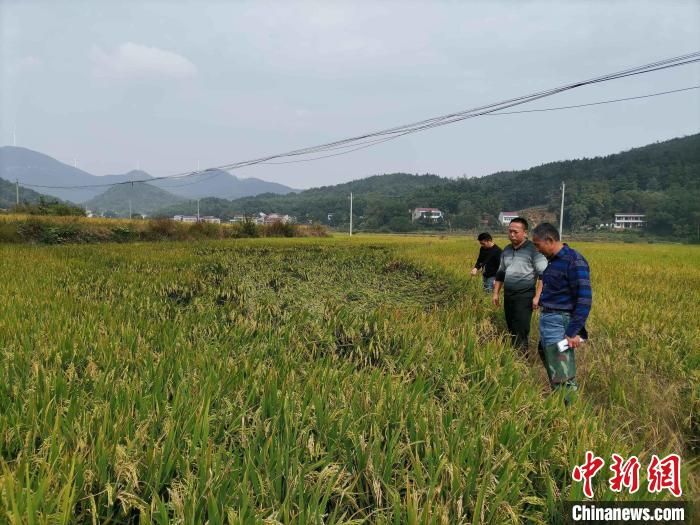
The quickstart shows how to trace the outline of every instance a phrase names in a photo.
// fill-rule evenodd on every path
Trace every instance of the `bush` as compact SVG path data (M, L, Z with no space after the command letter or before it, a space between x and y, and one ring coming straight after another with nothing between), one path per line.
M18 227L14 224L10 223L0 223L0 242L13 243L19 243L23 241L22 237L18 231Z
M309 226L299 227L297 230L298 235L302 236L315 237L329 237L328 231L326 227L320 224L314 224Z
M266 237L328 237L328 230L323 225L298 225L279 222L260 227L251 221L229 225L224 225L202 222L191 224L177 222L170 219L157 219L146 221L101 221L74 219L31 217L0 222L0 242L52 244L151 241L177 241L207 239Z
M218 239L223 238L223 233L222 226L216 224L204 222L198 222L191 225L188 232L190 237L197 239L207 238L208 239Z
M75 223L68 223L64 224L47 222L35 219L30 219L16 226L17 237L26 242L35 242L46 244L55 244L74 243L93 242L93 236L79 224ZM5 230L9 226L14 226L10 224L5 226Z
M112 239L117 242L126 242L137 239L137 234L130 229L129 227L125 226L120 226L111 229L112 235Z
M246 221L232 224L229 230L229 236L232 238L255 238L260 236L259 227L253 222L248 220Z
M17 228L17 232L22 239L27 242L40 242L40 241L44 234L45 229L45 225L43 222L36 219L30 219L18 225Z
M267 237L293 237L297 236L298 227L296 225L289 223L285 223L280 221L269 224L262 226L262 236Z
M178 239L180 240L185 238L185 229L183 224L174 221L170 219L154 219L146 222L146 228L143 230L141 235L144 240L157 240Z
M257 237L261 234L258 231L258 226L252 221L246 221L241 224L241 232L247 237Z
M56 201L48 201L42 196L37 204L22 204L16 205L11 208L12 213L19 213L33 215L71 216L85 216L85 212L82 208L69 204Z

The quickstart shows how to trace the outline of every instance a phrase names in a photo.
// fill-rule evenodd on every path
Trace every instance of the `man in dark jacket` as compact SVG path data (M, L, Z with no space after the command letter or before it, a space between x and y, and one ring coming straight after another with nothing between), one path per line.
M475 277L479 270L483 270L482 277L484 290L487 292L492 292L495 278L500 262L500 258L502 251L493 241L492 237L488 232L483 232L478 235L477 239L481 247L478 258L470 274Z
M540 336L539 353L547 372L552 389L556 390L561 388L565 390L565 402L569 403L573 392L577 391L575 357L574 352L587 337L585 325L592 306L592 294L589 265L582 255L565 244L561 242L559 233L555 227L547 222L537 226L533 231L533 242L540 253L547 257L549 263L543 274L543 286L539 304L541 312L539 326Z

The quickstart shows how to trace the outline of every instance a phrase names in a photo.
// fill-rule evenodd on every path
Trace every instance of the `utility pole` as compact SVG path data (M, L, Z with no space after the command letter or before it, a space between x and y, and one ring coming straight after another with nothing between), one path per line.
M129 200L129 219L133 218L132 217L132 203L130 198Z
M350 196L350 225L349 232L350 236L352 236L353 216L353 195L351 191Z
M565 182L562 181L562 185L561 188L562 192L561 199L561 205L560 218L559 227L560 241L563 237L563 220L564 210Z
M16 179L16 204L18 207L19 203L19 188L18 179Z
M197 222L200 222L200 199L197 199Z
M13 146L16 147L16 129L13 129Z

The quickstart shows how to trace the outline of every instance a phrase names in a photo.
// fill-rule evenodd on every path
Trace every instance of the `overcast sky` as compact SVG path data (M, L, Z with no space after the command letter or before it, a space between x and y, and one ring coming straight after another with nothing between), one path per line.
M141 2L19 1L0 0L0 144L12 144L15 129L17 145L37 150L97 175L126 172L138 166L155 176L214 166L348 137L509 98L700 49L700 5L699 1L611 2L342 2L304 3L282 2ZM348 155L308 163L251 167L235 172L238 177L257 177L299 188L338 183L374 174L395 172L432 173L447 177L480 176L501 170L525 168L551 161L606 154L700 131L700 90L643 100L559 112L478 118L420 133ZM700 85L700 66L696 64L579 89L529 105L533 108L575 104Z

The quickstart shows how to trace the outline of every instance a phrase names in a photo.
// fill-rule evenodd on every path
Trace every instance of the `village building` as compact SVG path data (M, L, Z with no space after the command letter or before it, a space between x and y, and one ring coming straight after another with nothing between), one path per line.
M172 217L174 221L188 223L195 223L197 222L197 218L196 216L176 215Z
M637 213L618 213L620 214L615 214L615 218L613 227L616 229L641 229L645 227L646 223L645 215Z
M176 215L171 219L178 222L188 223L192 223L203 222L217 224L221 224L221 219L217 217L211 216L206 216L200 217L194 216L180 215Z
M412 221L421 220L426 220L432 222L437 222L443 219L443 212L436 208L415 208L411 213L412 217Z
M265 215L263 220L263 224L271 224L280 222L284 224L288 224L294 222L294 218L288 215L284 215L275 213Z
M498 216L498 223L503 226L508 226L511 221L516 218L520 216L518 212L513 212L501 211Z

